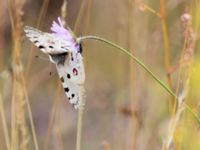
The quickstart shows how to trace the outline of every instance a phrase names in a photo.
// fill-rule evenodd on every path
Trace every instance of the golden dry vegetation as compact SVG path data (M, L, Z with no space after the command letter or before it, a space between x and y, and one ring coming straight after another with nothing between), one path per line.
M200 50L200 1L196 0L80 0L0 0L0 90L0 150L129 150L200 150L200 95ZM131 57L129 53L123 53L118 49L101 41L89 40L83 40L83 53L86 72L85 91L85 103L84 110L76 110L69 104L57 75L55 68L50 62L35 58L36 54L46 58L25 36L23 29L26 24L49 33L51 24L58 16L62 17L77 36L94 35L102 37L123 47L140 60L155 75L152 79L152 74L136 63Z

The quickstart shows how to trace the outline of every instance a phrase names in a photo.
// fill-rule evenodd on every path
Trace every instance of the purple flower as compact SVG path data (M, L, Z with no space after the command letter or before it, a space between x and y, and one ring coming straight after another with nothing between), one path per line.
M58 17L58 23L55 21L53 21L51 28L52 34L53 34L58 37L64 40L66 44L66 45L63 46L70 50L78 52L80 51L80 47L78 43L76 41L75 37L69 28L67 29L65 29L63 25L60 17Z

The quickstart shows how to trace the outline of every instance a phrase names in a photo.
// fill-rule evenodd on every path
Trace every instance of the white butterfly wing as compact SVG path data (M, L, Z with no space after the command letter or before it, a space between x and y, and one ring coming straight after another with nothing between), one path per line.
M25 26L24 30L26 34L26 35L30 40L31 41L43 52L49 54L57 54L67 52L71 51L66 47L70 44L68 42L63 39L56 36L54 34L46 33L32 27L26 26Z
M53 34L46 33L36 29L32 27L26 26L24 29L25 32L27 37L43 52L49 54L50 59L54 64L55 62L56 66L60 80L61 80L64 90L68 98L70 103L74 106L75 109L79 108L82 104L81 103L83 97L84 91L83 82L84 84L85 78L85 73L84 69L83 60L81 53L66 48L71 44L69 43L63 39L58 37ZM81 50L81 44L80 46L80 52Z
M71 60L70 54L66 59L64 64L57 64L56 66L60 80L61 80L63 87L69 101L74 107L75 109L79 108L82 104L81 103L83 97L84 91L83 83L85 78L82 78L81 75L84 75L83 77L85 77L85 76L84 69L80 67L80 68L81 69L77 68L78 72L81 72L82 70L82 74L79 75L79 77L74 77L73 73L74 72L70 70L74 68L72 67L76 67L76 65L74 66L70 66L72 65ZM74 58L74 61L78 61ZM78 82L80 83L77 83Z
M65 62L67 66L65 70L64 69L66 76L67 74L68 80L69 80L73 82L74 83L79 84L83 84L85 80L85 73L84 69L83 60L81 53L77 52L72 52L70 53L69 54L69 58L68 58L69 60Z

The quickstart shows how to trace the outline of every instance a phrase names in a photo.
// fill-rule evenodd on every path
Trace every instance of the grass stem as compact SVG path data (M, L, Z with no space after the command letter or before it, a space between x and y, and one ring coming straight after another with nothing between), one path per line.
M95 40L100 41L114 47L118 49L127 55L137 63L135 64L137 64L145 70L151 77L173 97L174 100L177 100L178 98L174 92L160 80L156 77L156 76L151 70L147 68L145 64L143 63L136 57L129 52L130 51L112 42L100 37L94 36L85 36L77 38L77 40L78 42L89 39L91 40ZM189 106L184 102L184 104L186 108L196 120L200 126L200 119L199 119L197 114L194 112L193 111L191 107Z
M82 127L83 113L83 109L81 106L78 111L78 116L77 131L76 146L76 150L80 150L81 148L81 137L82 133L81 130L82 132Z
M8 127L6 121L5 112L3 104L3 100L0 94L0 110L1 118L3 126L3 129L5 138L5 142L7 150L10 150L10 140L9 136Z
M165 70L167 78L167 82L170 89L172 89L172 82L170 73L168 73L169 69L171 68L170 63L170 56L169 39L168 32L166 24L166 13L165 4L165 0L160 0L160 10L162 30L163 34L164 48L164 58ZM170 97L169 105L169 109L171 113L173 112L174 104L175 104L175 100L173 96Z

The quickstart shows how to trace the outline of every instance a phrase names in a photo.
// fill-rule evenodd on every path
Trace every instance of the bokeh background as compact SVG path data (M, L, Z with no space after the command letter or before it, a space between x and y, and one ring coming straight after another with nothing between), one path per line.
M40 0L0 0L0 83L1 87L0 100L0 149L5 150L81 150L178 150L200 150L200 135L198 118L200 113L199 109L200 71L199 51L200 11L200 2L196 0L121 0ZM46 32L50 32L51 21L56 20L58 16L62 17L77 36L96 35L114 42L127 49L138 58L163 82L178 96L180 100L176 100L147 73L126 55L117 49L98 41L91 40L83 41L83 54L86 73L85 90L85 104L82 117L81 134L81 142L80 149L76 146L77 142L77 121L80 114L68 102L60 83L54 66L48 61L34 58L35 56L48 57L40 52L25 36L23 30L24 25L32 26ZM190 111L185 107L184 102L190 106Z

